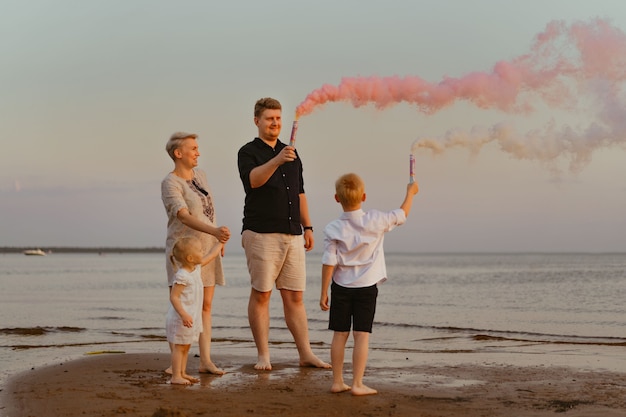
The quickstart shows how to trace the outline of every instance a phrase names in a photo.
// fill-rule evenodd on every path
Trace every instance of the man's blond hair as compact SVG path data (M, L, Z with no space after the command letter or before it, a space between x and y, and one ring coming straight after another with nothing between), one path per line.
M363 181L357 174L351 173L347 173L338 178L335 183L335 188L337 197L342 206L354 206L363 201L363 197L365 186Z
M259 119L264 110L268 109L277 110L282 110L281 104L278 100L268 97L259 99L255 104L254 111L254 117Z

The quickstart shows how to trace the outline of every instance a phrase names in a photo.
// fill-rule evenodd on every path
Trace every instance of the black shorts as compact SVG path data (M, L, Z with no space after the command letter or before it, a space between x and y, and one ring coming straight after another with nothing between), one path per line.
M342 332L349 332L353 323L353 331L358 331L371 333L375 314L376 302L378 291L377 285L361 288L349 288L340 286L333 281L331 285L331 298L329 328L331 330Z

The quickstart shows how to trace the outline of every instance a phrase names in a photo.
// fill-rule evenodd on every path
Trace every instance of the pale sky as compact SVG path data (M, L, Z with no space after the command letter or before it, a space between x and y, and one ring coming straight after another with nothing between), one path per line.
M252 115L255 100L269 95L283 102L283 141L288 141L295 110L308 94L325 84L338 85L346 77L419 77L431 83L475 73L492 73L495 64L529 54L537 36L555 19L567 25L604 18L622 35L626 28L626 3L622 0L434 1L406 0L227 1L79 0L1 0L0 5L0 142L0 246L164 246L166 218L160 197L160 181L174 167L163 148L171 132L182 130L199 134L200 166L207 174L215 199L218 222L234 232L226 251L240 251L240 233L244 194L235 163L238 149L257 134ZM626 251L626 137L615 137L611 145L594 147L591 160L574 173L566 156L556 159L560 174L535 159L518 159L491 142L474 154L466 147L451 148L436 156L426 148L416 152L416 176L421 188L407 223L386 236L385 250L414 252L503 251ZM421 138L442 138L448 131L472 132L502 123L516 125L523 135L553 122L561 132L593 125L598 103L585 99L591 110L554 108L541 104L528 114L515 114L460 101L429 115L405 101L381 110L370 104L357 108L346 102L331 102L300 118L296 145L304 163L305 187L315 228L316 250L322 250L323 226L341 213L334 199L334 180L343 173L356 172L365 179L368 198L364 208L390 210L400 206L407 185L410 147ZM624 115L624 85L618 83L618 113ZM554 144L538 141L534 146L548 149Z

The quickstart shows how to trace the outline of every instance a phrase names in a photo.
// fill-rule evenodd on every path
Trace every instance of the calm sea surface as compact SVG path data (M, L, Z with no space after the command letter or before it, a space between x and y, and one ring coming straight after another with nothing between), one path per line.
M370 346L373 351L402 352L403 356L461 352L504 352L548 345L566 348L586 346L624 353L626 346L626 254L401 254L387 253L388 281L380 287L375 327ZM0 253L0 386L13 374L46 364L76 358L90 352L117 350L129 352L167 352L164 324L168 303L163 255L157 254L52 254L42 257ZM253 346L247 319L249 284L244 255L228 254L224 259L228 286L217 288L214 303L214 356L231 346ZM321 254L308 254L308 286L305 294L312 345L328 361L328 349L332 334L327 329L327 313L318 309ZM274 292L271 307L271 340L289 345L292 339L284 323L279 293Z

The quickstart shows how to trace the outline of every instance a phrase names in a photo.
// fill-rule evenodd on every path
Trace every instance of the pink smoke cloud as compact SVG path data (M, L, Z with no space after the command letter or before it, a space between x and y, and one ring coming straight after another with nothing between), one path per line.
M592 150L613 145L623 146L626 139L626 106L623 89L626 78L626 34L605 20L597 19L589 22L577 22L569 26L561 21L552 21L535 38L529 53L510 60L497 62L491 72L473 72L459 78L446 77L437 83L429 82L417 76L363 77L345 77L337 86L327 84L311 92L296 109L296 117L305 116L330 102L349 102L356 108L370 104L381 110L402 103L414 104L421 113L431 115L460 101L469 102L481 109L496 109L509 114L532 114L540 101L549 107L567 110L576 109L582 101L593 104L591 116L595 119L589 126L575 129L568 126L556 126L554 122L525 133L519 133L501 121L488 128L474 128L469 132L453 130L438 138L419 138L412 144L412 151L425 147L438 154L451 147L465 147L478 151L485 143L498 142L502 150L522 159L537 159L549 165L564 155L570 159L570 170L579 171L590 161Z

